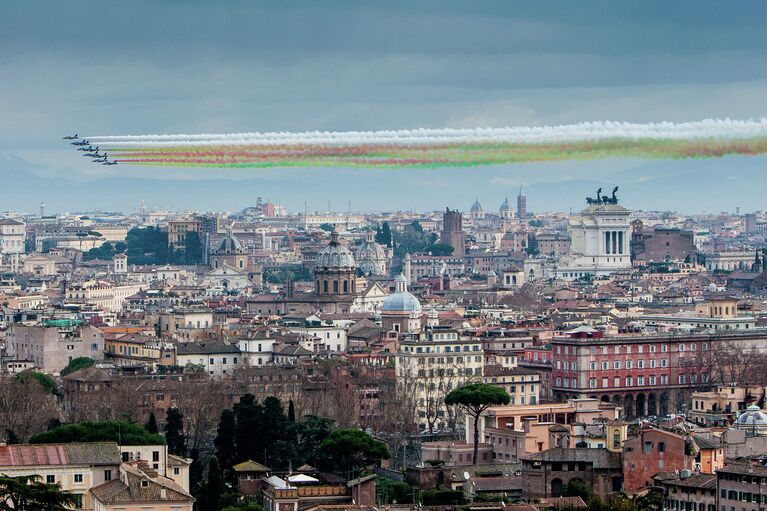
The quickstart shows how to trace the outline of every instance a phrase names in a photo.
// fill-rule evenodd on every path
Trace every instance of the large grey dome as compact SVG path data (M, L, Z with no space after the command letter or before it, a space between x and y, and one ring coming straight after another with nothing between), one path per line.
M381 311L386 312L397 312L420 313L422 309L420 302L414 295L407 291L407 279L401 274L395 278L396 292L388 296L383 302Z
M243 248L242 244L237 238L232 235L231 230L228 230L226 236L219 241L216 247L215 252L217 254L226 254L241 253L243 252Z
M478 198L477 198L472 206L470 210L472 212L479 212L484 211L483 207L482 206L478 200Z
M736 421L739 428L742 427L767 427L767 415L756 405L748 405L747 411L741 414Z
M334 231L331 234L331 240L329 244L318 253L315 264L315 269L353 269L356 267L354 257L350 251L338 241L338 232Z

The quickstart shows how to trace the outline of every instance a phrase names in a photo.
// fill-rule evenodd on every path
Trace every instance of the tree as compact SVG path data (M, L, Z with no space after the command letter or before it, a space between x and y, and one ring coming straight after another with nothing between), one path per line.
M254 502L242 502L237 504L224 507L221 511L267 511L264 507Z
M218 511L220 502L225 489L225 485L220 465L216 457L217 456L212 456L208 463L208 470L207 489L205 497L206 510L202 511Z
M88 357L78 357L71 360L66 367L62 370L60 374L62 377L84 368L92 367L95 363L95 361Z
M71 493L62 491L59 485L43 483L38 476L20 476L16 477L0 476L0 511L15 511L24 509L32 511L38 510L53 511L68 511L76 507L81 507L82 504L77 496Z
M327 232L331 232L334 230L334 226L331 224L328 223L324 223L320 225L320 229Z
M202 261L203 255L203 245L198 232L188 232L185 237L184 244L184 259L187 264L198 264Z
M295 411L295 407L294 403L292 399L289 400L288 413L288 421L292 423L295 423L296 419Z
M592 488L582 480L577 478L569 480L564 490L564 496L577 496L582 498L585 502L589 502L593 495Z
M419 222L415 221L408 225L400 232L396 232L392 235L395 248L395 255L401 257L408 253L424 252L428 246L435 244L437 240L436 233L426 233Z
M46 374L30 370L26 370L18 374L17 377L21 382L26 383L32 381L36 381L48 394L56 394L57 386L53 379Z
M145 428L149 433L158 434L159 430L157 422L154 411L152 411L146 424L145 423Z
M296 445L296 452L300 454L301 460L315 467L323 464L325 457L322 444L331 432L332 421L331 420L311 415L307 415L302 421L294 424L291 428Z
M85 422L61 426L48 431L36 434L30 438L29 443L63 443L86 442L98 442L111 441L123 445L163 445L165 442L162 436L148 432L144 427L133 423L121 421L106 420L94 422Z
M169 408L166 413L165 436L166 442L168 446L168 451L172 454L180 456L185 456L186 452L185 441L183 429L183 414L176 408Z
M6 441L26 442L30 436L46 430L50 421L59 415L55 398L49 389L45 389L37 379L32 377L21 378L17 376L0 376L0 431L5 433Z
M380 228L376 227L376 232L375 241L381 245L388 247L392 247L392 237L390 227L388 222L384 222Z
M237 454L239 459L244 460L256 460L261 459L263 462L264 452L262 446L265 439L261 434L261 419L263 415L263 411L261 406L256 400L255 396L251 394L245 394L240 399L238 403L234 405L233 409L235 416L235 443L237 447Z
M168 263L169 252L168 248L168 233L155 227L149 227L145 228L134 228L129 231L126 238L128 260L129 264L164 264Z
M189 471L190 483L190 489L195 490L202 481L204 468L200 459L200 454L198 450L193 450L189 453L192 460Z
M348 470L357 471L373 463L389 458L389 452L385 443L375 439L363 431L356 429L336 429L321 444L322 449L327 457L330 464L335 472L343 474Z
M478 423L481 413L491 406L508 404L510 400L509 394L501 387L483 383L475 383L456 388L446 396L445 401L446 405L458 405L474 418L474 439L473 464L477 463L479 436L479 428Z
M234 482L234 474L232 470L233 465L240 461L246 461L236 459L237 453L235 442L235 417L234 412L230 409L226 409L222 411L217 431L217 435L214 440L215 452L224 473L226 479L230 482Z
M424 251L429 252L435 256L447 256L452 255L455 250L453 246L447 243L436 243L425 247Z

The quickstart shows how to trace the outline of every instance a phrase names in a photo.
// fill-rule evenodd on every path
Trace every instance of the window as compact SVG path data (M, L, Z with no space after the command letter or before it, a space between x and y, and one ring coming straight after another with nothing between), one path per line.
M663 442L659 442L658 445L658 452L665 452L665 443Z
M74 482L77 483L82 483L83 481L83 474L74 474Z
M56 480L55 479L55 475L51 474L47 475L46 476L46 483L49 484L55 484Z
M112 474L111 470L107 469L105 470L104 471L104 480L106 481L110 481L112 478Z
M154 462L158 462L160 457L160 452L158 451L153 451L152 454L152 461Z

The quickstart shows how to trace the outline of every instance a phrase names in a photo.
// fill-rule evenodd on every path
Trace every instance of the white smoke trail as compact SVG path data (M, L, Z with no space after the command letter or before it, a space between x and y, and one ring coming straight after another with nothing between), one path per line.
M753 120L733 120L728 118L679 123L666 122L650 123L634 123L605 121L553 126L457 129L450 128L438 129L423 128L407 130L329 132L281 132L213 134L120 135L116 136L102 135L84 137L93 142L113 146L160 146L183 145L197 146L216 145L344 145L425 145L491 143L565 143L623 138L628 139L667 139L676 140L709 138L728 139L741 139L767 136L767 117Z

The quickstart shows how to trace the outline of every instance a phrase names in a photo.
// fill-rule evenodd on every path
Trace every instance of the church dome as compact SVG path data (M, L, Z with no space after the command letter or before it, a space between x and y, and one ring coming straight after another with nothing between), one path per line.
M751 405L747 407L747 411L740 415L736 421L738 428L748 428L755 427L759 429L767 428L767 415L756 405Z
M356 251L355 258L358 266L365 274L385 274L388 261L388 257L384 248L379 244L374 241L374 236L372 232L368 232L365 240Z
M215 252L217 254L243 253L243 248L242 244L237 238L232 235L231 231L227 231L227 235L219 241L216 247Z
M477 198L469 211L474 212L480 212L484 211L484 210L482 206L479 202Z
M383 303L381 310L384 312L396 312L414 314L420 313L422 309L420 302L414 295L407 291L407 279L401 274L395 278L396 292L388 296Z
M355 259L351 252L343 245L338 241L338 232L334 231L331 234L331 240L329 244L319 252L316 259L315 268L324 270L343 269L355 269Z
M499 211L504 212L506 212L511 210L509 203L508 198L505 198L504 202L500 205Z

